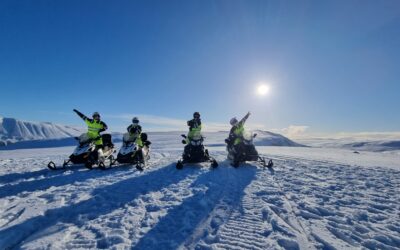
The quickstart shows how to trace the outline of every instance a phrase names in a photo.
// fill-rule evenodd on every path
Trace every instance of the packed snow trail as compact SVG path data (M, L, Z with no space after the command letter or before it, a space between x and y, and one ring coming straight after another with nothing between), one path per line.
M356 248L379 249L400 249L400 171L396 169L360 167L325 161L285 156L273 156L276 168L269 171L247 164L235 170L225 161L226 153L218 150L209 151L221 163L217 169L210 169L209 164L185 166L183 170L176 170L175 163L182 150L158 150L152 154L149 168L141 172L132 167L121 167L104 171L95 169L90 171L82 167L74 167L65 171L50 171L45 167L49 160L61 161L72 148L64 148L40 155L22 150L12 151L12 159L5 153L0 153L0 249L168 249L352 249ZM267 147L260 152L269 152Z

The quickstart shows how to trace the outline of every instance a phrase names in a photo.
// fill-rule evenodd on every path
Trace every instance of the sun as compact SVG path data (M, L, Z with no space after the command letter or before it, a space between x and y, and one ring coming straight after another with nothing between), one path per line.
M270 87L268 85L264 84L260 84L257 88L257 94L261 96L264 96L268 94L270 90Z

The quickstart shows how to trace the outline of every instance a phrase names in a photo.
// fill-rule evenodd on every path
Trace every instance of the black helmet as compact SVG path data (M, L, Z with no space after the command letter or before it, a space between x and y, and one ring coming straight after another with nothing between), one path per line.
M133 125L134 124L138 124L139 122L139 121L138 117L134 117L132 120Z
M100 119L100 114L98 112L94 112L92 115L93 119L95 117L99 117Z
M193 118L200 118L200 113L199 112L195 112L194 111Z

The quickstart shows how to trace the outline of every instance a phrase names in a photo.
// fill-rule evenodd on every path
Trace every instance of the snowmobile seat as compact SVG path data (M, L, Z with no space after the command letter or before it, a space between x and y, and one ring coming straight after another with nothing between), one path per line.
M144 146L145 146L149 147L151 143L152 142L148 141L148 135L146 133L142 133L140 136L140 138L142 141Z
M144 142L148 140L148 136L147 133L141 133L140 136L141 140Z

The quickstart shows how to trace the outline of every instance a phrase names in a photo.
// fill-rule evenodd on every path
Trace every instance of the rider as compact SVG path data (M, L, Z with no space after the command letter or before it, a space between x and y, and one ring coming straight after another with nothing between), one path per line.
M228 146L232 146L233 145L236 149L240 146L243 141L245 129L244 130L244 125L251 113L249 111L239 122L236 117L232 118L230 121L230 123L232 127L229 134L229 138L227 140Z
M193 119L188 121L187 124L189 127L189 132L186 139L181 141L183 144L187 144L192 140L195 138L201 138L201 130L202 126L199 112L194 112L193 117Z
M100 159L103 158L103 150L102 152L103 145L103 141L101 136L100 133L107 130L108 128L106 124L100 119L100 115L97 111L92 114L92 119L89 118L77 110L75 108L73 111L76 113L84 120L88 127L88 130L87 134L88 138L94 140L94 142L96 146L96 150L98 151L99 157Z
M139 120L138 117L134 117L132 120L132 124L127 127L127 130L129 134L130 138L132 138L132 141L135 141L139 147L143 147L142 132L142 128L139 124Z

